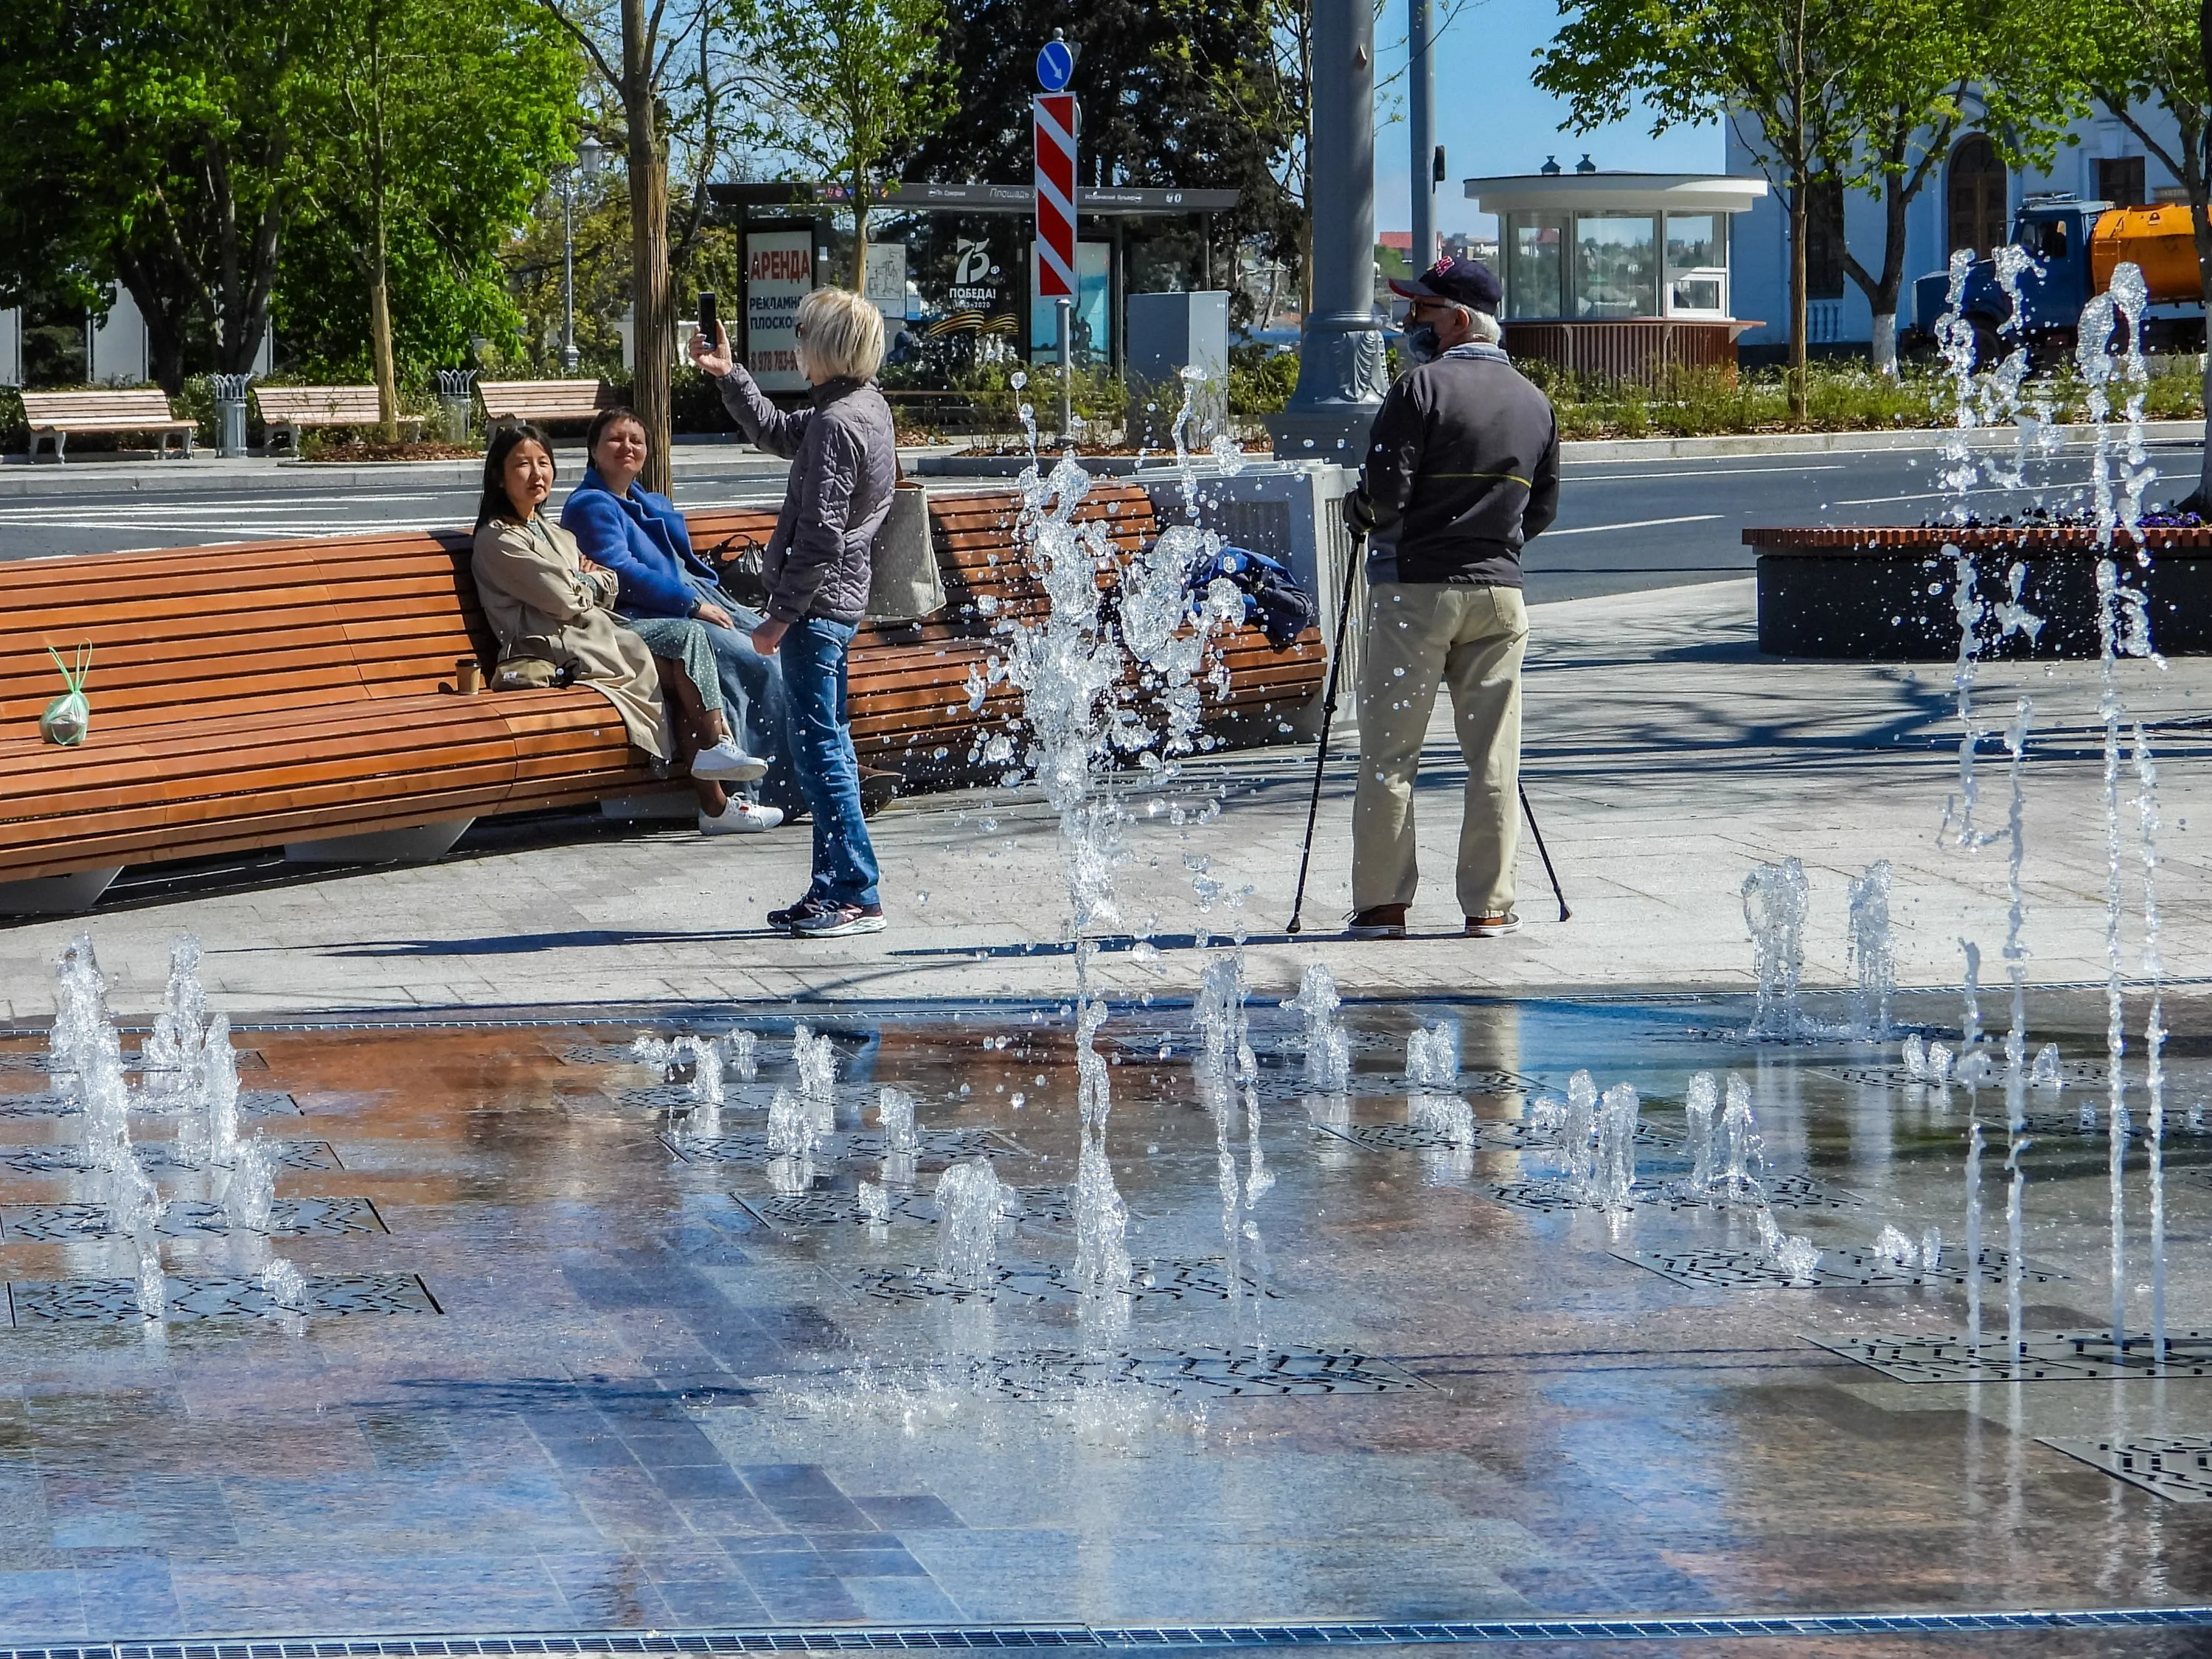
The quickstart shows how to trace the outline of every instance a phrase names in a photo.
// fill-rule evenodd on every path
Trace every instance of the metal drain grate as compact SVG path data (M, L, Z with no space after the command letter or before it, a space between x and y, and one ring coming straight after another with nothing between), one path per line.
M646 1064L635 1057L629 1044L580 1044L566 1046L560 1050L558 1057L562 1063L573 1066L611 1066Z
M82 1146L71 1144L0 1146L0 1170L23 1176L71 1175L88 1172L93 1168ZM274 1164L279 1169L332 1172L343 1168L333 1147L321 1141L283 1141L271 1143ZM170 1142L141 1142L135 1148L143 1164L149 1170L173 1172L199 1172L208 1165L182 1157ZM216 1160L214 1167L228 1167L227 1160Z
M811 1191L791 1195L732 1194L740 1205L771 1228L836 1226L866 1224L871 1218L861 1211L855 1194ZM1007 1218L1019 1222L1059 1226L1069 1225L1073 1218L1062 1188L1041 1188L1017 1192L1017 1205L1005 1212ZM914 1193L887 1193L890 1223L936 1226L941 1217L933 1199Z
M619 1104L627 1109L646 1111L692 1111L699 1103L692 1086L685 1083L663 1083L620 1090L616 1097ZM726 1096L722 1104L724 1109L745 1109L742 1103Z
M676 1133L661 1135L662 1142L683 1161L765 1165L782 1156L769 1147L768 1135L757 1133L713 1137ZM918 1159L939 1163L972 1157L999 1158L1021 1155L1021 1147L993 1130L924 1129L917 1132ZM881 1159L886 1153L886 1138L879 1130L823 1133L816 1154L817 1168L851 1159Z
M664 1659L866 1651L926 1652L1194 1650L1459 1645L1567 1642L1767 1638L2072 1630L2146 1631L2212 1626L2212 1605L2182 1604L2119 1607L1972 1609L1933 1613L1862 1611L1784 1613L1687 1613L1388 1621L1262 1622L1224 1626L991 1625L786 1625L711 1630L391 1637L248 1638L0 1649L0 1659L610 1659L611 1655Z
M1391 1361L1334 1348L1271 1348L1256 1351L1197 1347L1135 1351L1095 1359L1069 1350L1037 1351L980 1362L970 1374L981 1387L1011 1399L1043 1401L1068 1397L1084 1391L1133 1383L1177 1395L1215 1398L1382 1393L1427 1389L1431 1386Z
M1395 1152L1459 1149L1468 1150L1440 1131L1402 1121L1370 1124L1314 1125L1317 1131L1360 1146L1370 1151ZM1519 1151L1557 1149L1557 1134L1526 1120L1474 1120L1475 1151ZM1637 1145L1655 1148L1680 1149L1680 1139L1646 1126L1638 1128Z
M1863 1207L1861 1199L1826 1188L1811 1176L1795 1175L1771 1179L1765 1184L1769 1207L1778 1210L1814 1210L1848 1211ZM1494 1200L1518 1208L1546 1212L1577 1209L1597 1209L1598 1206L1577 1202L1567 1194L1561 1182L1553 1179L1490 1183L1484 1190ZM1688 1196L1671 1183L1638 1182L1631 1191L1632 1202L1639 1206L1667 1209L1671 1212L1700 1212L1717 1207Z
M21 1094L0 1094L0 1118L51 1118L76 1116L82 1109L75 1097L59 1096L49 1090ZM241 1116L265 1116L300 1115L301 1111L292 1094L274 1091L241 1091L237 1099ZM137 1095L130 1103L132 1115L171 1116L178 1115L175 1109L155 1097Z
M2084 1441L2044 1437L2040 1443L2166 1499L2183 1503L2212 1503L2212 1437L2197 1436L2172 1437L2143 1437L2124 1442Z
M1082 1300L1080 1291L1067 1280L1066 1270L1060 1263L1017 1262L999 1265L989 1285L973 1286L938 1268L908 1265L872 1267L857 1275L854 1284L862 1293L884 1300L908 1302L947 1299L959 1302L1001 1301L1071 1305ZM1217 1259L1163 1260L1136 1262L1131 1284L1121 1294L1138 1304L1225 1303L1234 1294L1273 1297L1275 1293L1249 1271L1238 1273L1234 1293L1226 1264Z
M2129 1333L2117 1348L2109 1332L2024 1334L2018 1355L2008 1355L2004 1336L1985 1337L1978 1346L1956 1334L1880 1334L1859 1338L1807 1337L1808 1341L1903 1382L2043 1382L2117 1379L2154 1375L2151 1340L2148 1334ZM2192 1330L2168 1334L2166 1376L2212 1376L2212 1332Z
M51 1054L43 1050L32 1052L16 1051L0 1052L0 1073L54 1074ZM267 1070L266 1060L259 1050L235 1049L234 1053L237 1067L241 1070ZM127 1073L140 1074L145 1070L136 1054L125 1054L123 1057L123 1068ZM61 1075L74 1075L64 1069Z
M1856 1085L1893 1089L1954 1089L1962 1097L1969 1092L1958 1083L1938 1084L1929 1079L1912 1078L1901 1065L1848 1066L1821 1068L1832 1076ZM2068 1088L2104 1090L2106 1069L2101 1061L2062 1060L2061 1075ZM2001 1102L2005 1086L2005 1073L2001 1067L1993 1072L1990 1082L1983 1085L1982 1093L1994 1092Z
M1905 1288L1929 1285L1966 1284L1969 1270L1962 1265L1940 1265L1933 1269L1901 1267L1864 1249L1823 1249L1815 1273L1808 1280L1796 1282L1760 1252L1749 1249L1691 1248L1676 1249L1612 1252L1618 1258L1652 1270L1680 1284L1701 1288L1735 1289L1822 1289L1855 1287ZM2007 1255L2002 1249L1985 1248L1978 1254L1977 1273L1982 1282L2002 1284L2006 1279ZM2066 1274L2049 1267L2026 1262L2021 1274L2026 1283L2042 1284L2066 1279Z
M264 1237L289 1237L358 1235L388 1231L369 1200L364 1197L307 1197L274 1200ZM94 1203L70 1203L50 1206L10 1206L0 1210L0 1237L15 1243L56 1243L114 1236L109 1206ZM167 1205L155 1231L169 1237L228 1237L232 1229L222 1206L201 1200L173 1200Z
M169 1276L165 1320L172 1323L222 1318L336 1317L372 1314L438 1314L443 1311L416 1275L331 1274L306 1276L304 1291L295 1304L281 1304L256 1279L235 1277ZM126 1278L62 1281L16 1281L7 1285L12 1323L19 1328L68 1322L128 1325L143 1323L136 1281Z

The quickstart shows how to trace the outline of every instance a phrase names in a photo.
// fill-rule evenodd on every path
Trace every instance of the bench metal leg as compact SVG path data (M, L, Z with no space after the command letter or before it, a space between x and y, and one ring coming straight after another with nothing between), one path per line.
M57 876L0 883L0 915L22 916L76 914L93 908L125 866L110 866Z
M288 842L283 848L287 861L307 864L338 864L433 861L448 854L476 821L472 817L401 829Z

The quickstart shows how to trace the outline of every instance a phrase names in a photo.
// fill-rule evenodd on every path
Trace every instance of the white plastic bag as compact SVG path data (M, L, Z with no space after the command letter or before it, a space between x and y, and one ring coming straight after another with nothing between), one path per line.
M64 679L66 691L49 702L40 721L40 732L47 741L64 747L81 744L88 732L91 710L82 690L90 665L91 648L88 643L80 646L74 671L50 646L47 650Z

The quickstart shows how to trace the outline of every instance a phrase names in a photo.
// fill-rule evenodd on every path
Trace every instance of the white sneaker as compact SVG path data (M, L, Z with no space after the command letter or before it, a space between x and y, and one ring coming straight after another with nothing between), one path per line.
M768 763L743 750L731 738L725 737L710 748L700 750L690 762L690 771L693 777L721 782L752 781L766 775Z
M757 834L772 830L781 824L785 816L781 809L760 805L735 796L728 799L724 811L719 817L700 811L697 822L701 833L708 836Z

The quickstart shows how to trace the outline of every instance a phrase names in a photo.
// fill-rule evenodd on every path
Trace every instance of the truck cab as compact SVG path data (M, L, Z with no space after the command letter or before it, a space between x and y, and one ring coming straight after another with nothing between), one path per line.
M2031 196L2016 215L2012 228L2012 241L2032 254L2034 263L2018 279L2023 308L2022 330L2030 341L2063 331L2069 338L2083 307L2093 293L2090 253L2092 235L2110 204L2063 196ZM1999 284L1994 258L1982 256L1970 264L1960 312L1976 329L1978 358L1985 362L2002 354L1996 350L1999 332L2012 319L2013 303ZM1916 332L1931 343L1936 340L1936 325L1948 310L1948 270L1927 275L1914 282L1913 321Z

